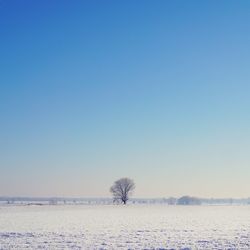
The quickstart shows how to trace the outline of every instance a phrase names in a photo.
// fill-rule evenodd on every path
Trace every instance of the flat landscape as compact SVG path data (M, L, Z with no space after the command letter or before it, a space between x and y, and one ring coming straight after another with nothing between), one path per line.
M0 208L0 249L120 249L228 249L250 249L250 206L179 206L157 205L79 205L44 205L40 206L30 205L2 205Z

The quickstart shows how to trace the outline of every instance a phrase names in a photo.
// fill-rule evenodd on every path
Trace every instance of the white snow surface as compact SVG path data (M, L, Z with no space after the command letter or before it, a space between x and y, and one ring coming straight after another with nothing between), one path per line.
M0 249L96 249L207 249L250 249L250 206L178 206L156 205L93 205L89 206L85 205L46 205L42 206L0 206Z

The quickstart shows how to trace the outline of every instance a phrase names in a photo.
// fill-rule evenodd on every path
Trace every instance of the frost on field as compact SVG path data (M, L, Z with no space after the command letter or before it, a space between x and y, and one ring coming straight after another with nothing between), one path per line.
M118 206L107 205L85 206L61 206L4 206L0 207L0 249L250 249L250 206L189 206L144 205Z

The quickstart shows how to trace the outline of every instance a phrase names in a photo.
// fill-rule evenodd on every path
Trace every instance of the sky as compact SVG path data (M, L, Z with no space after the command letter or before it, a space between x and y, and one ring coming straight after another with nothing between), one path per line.
M71 1L57 0L31 1L0 0L0 195L23 196L110 197L109 189L114 181L122 177L132 178L136 185L134 197L163 197L187 195L202 197L250 197L250 38L250 2L245 0L173 1Z

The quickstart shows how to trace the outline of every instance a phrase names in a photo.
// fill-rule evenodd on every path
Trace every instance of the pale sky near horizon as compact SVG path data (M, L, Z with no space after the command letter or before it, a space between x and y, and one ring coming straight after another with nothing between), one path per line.
M250 1L238 1L97 1L14 1L0 0L0 177L0 195L33 196L109 197L109 188L116 179L127 176L136 182L135 197L162 197L186 195L205 197L250 197L250 17Z

